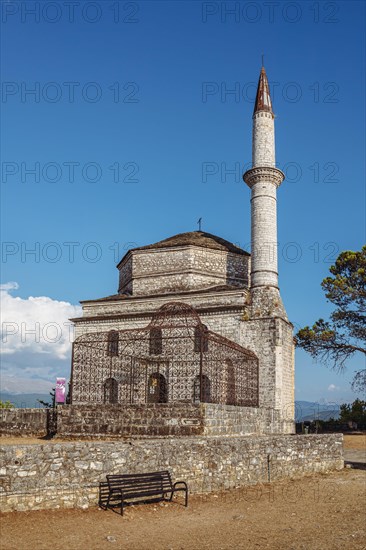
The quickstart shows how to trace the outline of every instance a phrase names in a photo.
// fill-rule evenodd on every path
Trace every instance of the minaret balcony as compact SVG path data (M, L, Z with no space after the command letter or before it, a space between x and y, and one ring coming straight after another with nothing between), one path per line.
M244 182L251 188L257 183L265 181L272 183L278 188L282 182L285 178L285 174L280 170L276 168L272 167L265 167L255 167L249 170L244 173L243 178Z

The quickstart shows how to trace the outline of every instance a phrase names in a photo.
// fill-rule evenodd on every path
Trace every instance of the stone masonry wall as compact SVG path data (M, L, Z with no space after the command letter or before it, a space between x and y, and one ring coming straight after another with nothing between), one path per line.
M30 436L43 437L47 435L50 421L50 413L48 409L13 408L11 409L0 409L0 435L25 436Z
M245 435L262 435L281 434L285 432L285 427L279 411L271 409L252 407L241 407L224 405L220 405L203 403L201 406L203 421L204 435L218 436Z
M118 292L123 293L132 294L132 260L131 255L127 259L120 267L119 272L119 283Z
M58 406L56 410L57 418L53 419L52 410L30 409L14 409L3 414L0 426L0 435L43 437L57 430L57 438L95 439L137 437L173 436L178 437L198 435L249 435L278 434L283 433L284 427L279 411L263 408L234 406L204 403L199 404L183 403L171 403L173 404L115 405L103 405L93 404Z
M118 438L130 436L177 436L198 435L203 433L203 416L199 405L195 405L174 403L175 404L111 405L70 405L58 407L57 435L62 438L69 437L95 437L99 438L108 437L114 437Z
M284 431L280 416L277 411L252 407L242 407L204 403L200 404L182 403L172 404L112 405L71 405L58 407L57 430L57 437L64 438L99 438L146 437L166 436L221 435L280 434Z
M174 480L186 480L191 493L205 493L241 487L256 483L265 483L271 480L301 476L315 472L323 472L343 468L342 435L331 434L326 435L242 437L211 437L163 438L144 440L129 440L121 442L78 442L35 445L13 445L0 447L0 509L4 511L78 507L86 508L97 504L99 482L105 480L106 474L146 472L169 468Z
M177 248L132 251L120 266L119 287L119 292L131 292L135 296L145 296L162 293L171 294L188 290L194 290L206 288L217 285L232 285L240 287L247 287L249 282L249 256L245 255L193 246L175 247Z
M292 333L292 325L280 318L275 319L270 317L247 320L241 324L241 345L253 351L259 358L259 407L273 409L280 414L283 427L283 433L294 433L294 349Z

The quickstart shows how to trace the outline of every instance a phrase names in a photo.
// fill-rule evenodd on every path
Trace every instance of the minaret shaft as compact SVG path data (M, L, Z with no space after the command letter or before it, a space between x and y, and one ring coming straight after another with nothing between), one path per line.
M267 78L264 68L261 69L253 117L252 168L244 174L243 179L251 189L251 288L266 286L278 288L277 243L277 188L284 179L283 173L275 167L274 117Z
M276 188L274 184L266 181L261 181L253 185L252 189L251 208L251 253L252 259L251 282L251 287L268 285L278 287L277 248L277 237Z
M252 149L252 167L263 166L270 166L275 167L275 150L274 127L274 121L273 114L265 111L259 111L253 115Z

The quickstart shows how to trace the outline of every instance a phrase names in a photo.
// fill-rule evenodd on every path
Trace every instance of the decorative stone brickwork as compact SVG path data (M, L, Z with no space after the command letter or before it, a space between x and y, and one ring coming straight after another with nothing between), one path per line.
M119 266L120 273L119 282L119 293L130 293L136 296L143 296L162 293L168 294L191 290L198 290L220 285L228 285L240 287L247 287L249 283L249 266L248 255L190 245L185 246L156 249L131 250Z
M342 435L236 437L212 437L162 438L146 440L131 440L120 442L77 442L37 445L16 445L0 447L0 509L4 511L79 507L86 508L97 505L98 483L105 479L106 474L147 472L162 469L169 469L174 479L183 479L187 481L191 493L205 493L240 487L255 483L286 478L343 468Z

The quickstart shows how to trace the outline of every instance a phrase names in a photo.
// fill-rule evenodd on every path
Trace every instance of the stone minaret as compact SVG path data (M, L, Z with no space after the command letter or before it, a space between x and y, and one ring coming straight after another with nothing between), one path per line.
M284 173L275 167L274 116L273 112L268 81L264 67L262 67L259 80L253 116L252 153L252 168L245 173L243 178L251 190L251 279L252 317L260 317L277 316L287 319L286 314L280 297L278 285L277 244L277 210L276 201L277 189L284 179Z
M277 214L276 201L277 189L284 179L284 175L275 165L274 117L266 73L262 66L260 75L253 117L253 141L252 168L245 173L243 178L251 190L251 265L250 306L241 326L241 344L255 352L259 360L259 414L265 414L270 418L269 425L273 433L294 433L294 351L292 331L293 327L287 318L278 287L277 246Z

